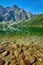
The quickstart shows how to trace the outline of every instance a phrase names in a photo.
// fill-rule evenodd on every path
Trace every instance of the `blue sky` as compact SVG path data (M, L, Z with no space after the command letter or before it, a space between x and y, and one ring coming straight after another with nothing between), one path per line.
M3 5L5 7L14 5L14 4L20 7L21 8L22 8L27 11L29 11L34 14L37 13L43 13L43 0L0 0L0 5Z

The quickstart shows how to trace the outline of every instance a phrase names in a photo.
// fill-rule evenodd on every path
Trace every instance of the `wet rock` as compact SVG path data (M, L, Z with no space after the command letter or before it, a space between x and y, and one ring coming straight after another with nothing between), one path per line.
M21 59L20 61L20 65L26 65L24 61L24 60Z
M25 56L29 56L30 55L28 51L26 50L23 52Z
M26 61L25 59L25 64L28 65L30 65L29 61Z
M22 58L20 61L20 65L29 65L31 64L27 61L24 61Z
M21 48L19 48L15 50L14 53L15 57L18 57L21 51Z
M11 47L12 51L13 50L17 49L17 45L16 44L12 44Z
M16 64L13 60L10 65L16 65Z
M2 56L6 56L9 55L9 51L4 51L2 54Z
M26 50L28 51L28 55L29 54L32 56L34 52L31 50Z
M14 55L10 55L10 59L13 60L15 60L15 56Z
M43 62L42 61L38 61L37 65L38 64L39 65L43 65Z
M0 65L4 65L2 64L7 65L43 65L43 50L42 52L43 49L39 49L41 48L34 45L35 44L30 44L29 46L24 44L18 45L20 44L14 44L14 42L11 42L11 45L10 42L7 46L7 44L4 44L0 45L0 53L1 51L0 56ZM3 49L4 49L4 50L3 51Z
M30 56L29 61L31 64L35 62L35 57L34 56Z
M22 50L25 51L27 49L24 47L22 47Z
M19 56L20 59L24 59L25 57L24 53L21 53Z
M10 55L14 55L14 51L12 50L10 50Z
M0 59L0 65L2 65L2 61L3 61L1 57Z
M6 64L5 63L5 61L3 59L2 65Z

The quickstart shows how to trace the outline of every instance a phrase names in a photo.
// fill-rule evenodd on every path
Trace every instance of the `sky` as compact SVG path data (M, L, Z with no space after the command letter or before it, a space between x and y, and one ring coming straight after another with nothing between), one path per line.
M34 14L38 14L36 13L40 14L38 13L43 13L43 0L0 0L0 5L4 6L5 7L10 6L10 7L14 5L16 5L20 7L21 8L22 8L28 12L28 11Z

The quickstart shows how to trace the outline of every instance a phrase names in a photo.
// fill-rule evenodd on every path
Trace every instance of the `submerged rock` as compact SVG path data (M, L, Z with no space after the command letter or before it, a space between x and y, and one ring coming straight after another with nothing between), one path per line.
M10 45L10 42L7 46L7 44L0 44L0 53L1 51L0 56L0 65L4 65L2 64L7 65L43 65L43 49L41 48L37 45L32 44L28 45L22 44L23 45L16 44L15 45L12 41ZM4 47L5 50L3 50Z

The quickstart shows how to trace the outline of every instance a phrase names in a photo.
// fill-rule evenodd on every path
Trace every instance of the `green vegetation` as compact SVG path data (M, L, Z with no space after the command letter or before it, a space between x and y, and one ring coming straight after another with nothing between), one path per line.
M4 22L4 25L3 25L3 22L0 22L0 39L2 39L3 37L6 37L7 38L7 37L9 38L10 37L10 38L15 36L31 36L31 35L35 35L35 36L43 36L43 14L37 15L37 16L30 20L27 20L27 21L21 21L22 22L16 23L15 25L14 22L12 22L10 23L9 21L8 23ZM9 24L8 24L9 23ZM12 23L13 23L13 24ZM12 25L11 24L12 24Z
M42 27L43 25L43 14L40 14L34 17L34 18L29 21L28 20L25 24L25 26L31 26L38 27Z

